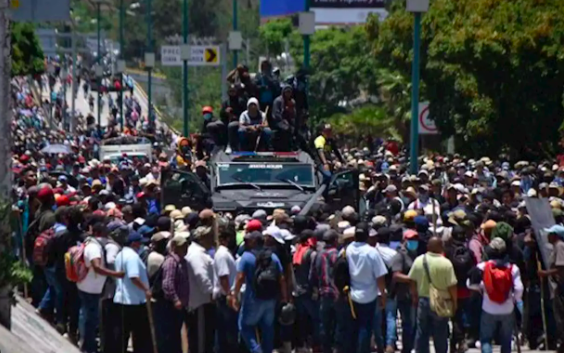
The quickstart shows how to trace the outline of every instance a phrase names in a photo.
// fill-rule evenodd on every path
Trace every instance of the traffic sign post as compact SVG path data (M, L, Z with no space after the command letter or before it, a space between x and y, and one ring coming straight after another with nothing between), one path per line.
M197 46L192 46L186 47L171 45L161 46L161 61L163 66L182 66L184 57L188 62L188 66L218 66L221 64L222 58L220 46L215 45Z
M439 132L435 124L434 120L430 119L429 106L429 102L420 102L418 108L419 106L418 130L420 135L429 135L438 134Z

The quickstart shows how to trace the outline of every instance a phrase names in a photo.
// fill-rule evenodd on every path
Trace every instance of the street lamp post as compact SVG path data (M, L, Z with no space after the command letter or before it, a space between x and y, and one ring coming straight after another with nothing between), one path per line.
M315 13L310 11L310 0L305 0L305 9L306 11L299 14L299 33L303 36L304 50L303 66L307 73L309 71L310 63L310 38L315 32ZM308 91L307 82L306 85L305 91L306 95L307 100Z
M232 20L233 30L234 32L238 30L238 1L236 0L232 0L232 7L233 5L232 14L233 18ZM233 50L233 68L236 68L238 64L238 50ZM224 78L223 78L221 79L226 79Z
M147 18L147 52L145 55L145 64L147 68L148 72L148 88L147 92L148 98L148 119L151 123L153 118L152 111L152 69L154 66L154 54L152 51L152 16L151 12L152 2L151 0L147 0L147 10L146 14Z
M96 2L97 18L97 52L96 61L97 65L96 69L97 85L97 120L98 128L100 131L101 125L101 89L102 83L101 76L102 76L100 71L102 71L101 64L100 56L101 52L101 1Z
M304 68L308 69L310 65L310 34L301 33L303 34L304 58ZM310 9L310 0L305 0L305 9L306 13L309 13Z
M120 127L123 132L124 126L124 101L123 97L124 79L123 80L124 72L124 67L119 67L123 64L120 62L125 60L124 51L125 46L124 43L124 25L125 15L124 0L120 0L119 19L119 28L120 50L120 61L118 61L118 70L122 69L120 73L120 84L121 88L119 93L120 101Z
M407 0L407 11L414 13L413 47L412 76L411 109L411 122L410 145L410 170L411 174L417 174L418 170L419 125L419 94L420 72L420 48L421 26L421 17L422 13L427 12L429 7L429 0Z
M184 137L188 137L189 133L189 103L188 80L188 53L185 53L183 60L183 133ZM189 52L188 41L189 22L188 13L188 0L183 0L183 7L182 11L183 15L183 24L182 28L183 34L183 44L184 46L183 51Z

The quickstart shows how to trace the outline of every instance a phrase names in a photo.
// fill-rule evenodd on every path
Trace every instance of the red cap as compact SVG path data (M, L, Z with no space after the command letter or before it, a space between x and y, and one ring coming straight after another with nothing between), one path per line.
M70 201L69 197L65 195L62 195L57 198L56 203L57 207L65 206L69 206L70 205Z
M138 194L137 192L136 198L139 199L144 197L145 196L144 192L139 192Z
M79 157L78 155L78 162L81 163L85 163L85 159L84 156L80 155Z
M23 155L18 159L22 162L27 162L29 160L29 156L25 154Z
M39 191L37 195L38 199L42 202L46 201L49 199L54 197L54 195L53 190L49 187L45 187L40 190Z
M258 220L250 220L247 224L246 226L246 230L247 232L260 231L262 230L262 223Z

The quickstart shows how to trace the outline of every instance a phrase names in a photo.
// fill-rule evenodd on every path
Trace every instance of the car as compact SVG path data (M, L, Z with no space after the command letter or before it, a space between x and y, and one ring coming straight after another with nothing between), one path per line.
M221 150L213 155L209 164L209 188L196 174L189 171L174 169L165 170L161 177L162 193L162 205L174 204L177 208L188 206L194 209L212 208L218 213L250 213L260 208L270 213L275 209L289 210L294 206L299 206L304 214L319 204L322 197L333 210L338 210L347 205L358 205L360 201L358 178L358 172L353 170L337 173L326 179L319 171L313 159L306 152L243 152L228 154Z

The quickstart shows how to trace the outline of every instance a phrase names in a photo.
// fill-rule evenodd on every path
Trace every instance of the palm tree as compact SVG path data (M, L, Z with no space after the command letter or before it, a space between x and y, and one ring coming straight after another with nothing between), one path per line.
M380 97L388 114L394 119L394 125L404 141L407 141L409 136L409 123L411 119L410 110L411 96L411 85L410 80L398 72L383 69L379 70L378 81Z

